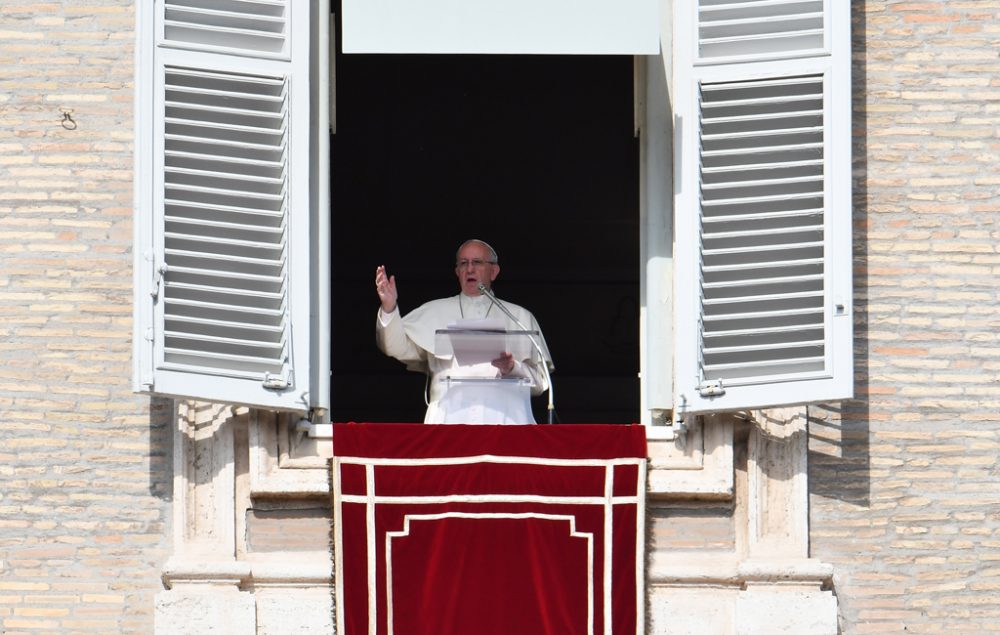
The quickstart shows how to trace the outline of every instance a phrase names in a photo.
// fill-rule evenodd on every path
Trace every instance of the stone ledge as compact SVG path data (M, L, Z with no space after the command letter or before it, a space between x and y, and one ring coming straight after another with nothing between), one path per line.
M741 560L729 554L711 556L687 554L683 556L653 554L648 564L648 579L651 584L689 586L724 586L745 587L748 583L783 584L791 583L821 587L829 583L833 575L833 566L815 559L755 559Z
M808 583L817 581L821 584L826 584L832 580L834 569L833 565L814 559L749 559L740 563L738 569L740 577L747 582L797 582Z
M272 585L306 587L331 585L333 578L333 568L328 552L319 552L307 561L294 562L264 559L259 561L223 561L180 559L170 559L164 564L161 577L166 588L171 589L176 585L193 584L225 586L229 585L243 588Z
M205 584L242 586L250 578L251 570L249 563L230 560L226 561L214 561L207 559L196 560L188 558L171 558L163 566L161 577L166 588L170 589L176 584Z
M332 561L329 552L317 552L306 561L297 562L279 561L255 561L251 563L251 582L257 586L267 585L296 586L329 586L333 584L334 573Z

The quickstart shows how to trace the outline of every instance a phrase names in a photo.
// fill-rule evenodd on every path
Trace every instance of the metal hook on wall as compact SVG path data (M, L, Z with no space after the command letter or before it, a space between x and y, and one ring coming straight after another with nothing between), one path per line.
M63 114L63 118L61 122L62 127L68 130L75 130L78 125L76 121L72 118L73 110L65 108L60 108L60 112Z

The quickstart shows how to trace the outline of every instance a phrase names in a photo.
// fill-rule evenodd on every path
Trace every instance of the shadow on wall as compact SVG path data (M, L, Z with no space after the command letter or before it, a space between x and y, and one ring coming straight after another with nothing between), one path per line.
M809 408L809 472L810 489L813 494L865 507L870 506L870 476L869 319L868 307L869 291L867 152L867 111L865 106L867 78L866 55L866 26L864 1L856 0L852 3L852 80L853 153L852 168L854 174L852 195L853 217L853 286L855 399L837 404L826 404Z
M151 397L148 402L149 422L149 464L148 487L150 495L165 501L172 501L173 465L172 457L174 404L172 399L167 398Z

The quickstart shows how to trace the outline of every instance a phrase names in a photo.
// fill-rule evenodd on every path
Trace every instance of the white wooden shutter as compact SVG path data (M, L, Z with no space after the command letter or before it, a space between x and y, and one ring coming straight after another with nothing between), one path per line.
M830 0L702 0L678 11L675 80L679 130L676 162L680 169L676 206L676 303L675 407L690 412L728 410L844 399L852 396L850 105L850 40L849 3Z
M310 229L312 200L310 178L310 5L289 0L169 0L139 10L138 110L137 121L137 205L137 338L137 388L151 393L305 411L320 397L310 388Z

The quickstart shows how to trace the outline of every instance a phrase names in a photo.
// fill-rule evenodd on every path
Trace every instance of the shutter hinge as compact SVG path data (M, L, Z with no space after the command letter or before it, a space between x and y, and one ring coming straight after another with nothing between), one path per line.
M714 397L724 395L726 391L720 378L715 380L706 380L699 384L697 388L699 393L703 397Z
M274 390L284 390L290 387L291 383L287 376L275 375L266 372L262 384L265 389Z
M672 419L671 424L674 432L673 439L681 447L685 447L688 429L687 420L687 401L685 396L681 395L679 404L677 404L672 414Z

